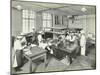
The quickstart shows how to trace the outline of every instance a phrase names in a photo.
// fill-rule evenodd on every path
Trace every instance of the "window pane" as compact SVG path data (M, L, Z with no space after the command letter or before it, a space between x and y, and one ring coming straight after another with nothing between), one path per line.
M43 21L43 27L46 27L47 24L46 21Z
M23 32L30 32L35 25L35 12L31 10L23 10L22 15L23 13Z
M55 16L55 23L56 25L60 24L60 17L56 15Z
M28 20L27 19L23 19L23 32L28 32Z
M35 18L35 12L34 11L30 11L30 15L29 13L30 18Z
M43 19L46 19L47 17L47 13L43 13Z
M32 29L32 27L33 29L35 25L35 21L34 20L30 20L29 30L31 33Z
M28 10L23 10L23 18L28 18Z
M47 21L47 27L51 27L52 25L51 21Z
M25 32L25 19L23 19L23 32Z
M43 13L43 27L51 27L52 25L52 17L50 13ZM46 32L47 31L51 29L45 28Z
M47 19L52 19L51 14L48 13L47 15Z
M49 13L43 13L43 19L52 19L51 14Z

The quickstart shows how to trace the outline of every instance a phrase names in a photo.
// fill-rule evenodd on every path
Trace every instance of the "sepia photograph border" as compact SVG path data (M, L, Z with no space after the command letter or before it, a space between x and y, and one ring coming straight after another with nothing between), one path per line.
M96 31L97 27L96 23L97 21L96 17L97 19L97 15L96 12L97 14L96 9L97 8L96 5L91 5L81 4L77 4L65 3L61 3L49 2L35 1L26 1L29 2L40 3L44 3L57 4L67 4L71 5L69 4L74 5L78 5L82 6L80 5L84 6L82 5L87 6L94 6L95 8L95 68L93 69L87 69L75 70L71 70L59 71L55 71L45 72L41 72L27 73L18 73L21 74L33 74L37 73L35 74L40 73L41 74L42 73L46 73L59 72L66 72L79 71L85 71L92 70L96 70L97 66L96 67L97 63L96 61L97 61L96 57L97 58L96 52L97 54L97 47L96 49L97 45L96 47L97 43L96 45L97 41L96 43L97 39L97 32ZM11 52L12 48L11 49L12 46L12 37L11 39L12 33L12 1L17 1L15 0L10 0L10 74L13 75L12 72L12 50ZM21 0L19 0L20 2L27 2L23 0L20 1Z

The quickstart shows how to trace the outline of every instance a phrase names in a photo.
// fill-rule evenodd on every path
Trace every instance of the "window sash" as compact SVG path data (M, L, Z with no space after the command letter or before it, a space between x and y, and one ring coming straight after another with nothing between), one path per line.
M43 27L52 27L52 17L50 13L43 13ZM51 29L45 28L45 30L49 30Z
M33 27L34 29L35 27L35 20L36 22L35 16L35 12L31 10L23 10L22 15L23 13L22 19L23 17L23 30L22 28L23 32L27 32L25 33L30 32L31 32Z

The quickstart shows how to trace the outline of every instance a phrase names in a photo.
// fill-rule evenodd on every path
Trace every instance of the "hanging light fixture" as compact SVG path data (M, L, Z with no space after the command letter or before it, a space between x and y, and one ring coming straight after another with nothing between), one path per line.
M17 5L16 7L18 10L22 10L22 6L21 5Z
M82 8L81 9L82 12L86 12L88 10L84 7Z

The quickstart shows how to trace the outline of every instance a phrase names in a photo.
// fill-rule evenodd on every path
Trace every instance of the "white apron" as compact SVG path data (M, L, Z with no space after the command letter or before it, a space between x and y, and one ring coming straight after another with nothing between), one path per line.
M21 41L17 40L14 42L14 59L12 65L12 67L17 67L18 66L17 62L16 51L17 50L21 48Z
M80 54L85 56L86 52L85 54L86 50L86 39L85 35L82 35L80 39L81 52L82 53Z
M14 56L14 59L12 67L17 67L18 66L17 62L16 53Z

